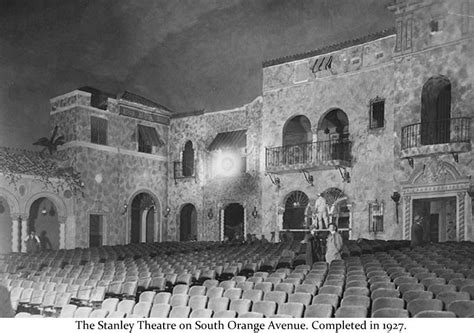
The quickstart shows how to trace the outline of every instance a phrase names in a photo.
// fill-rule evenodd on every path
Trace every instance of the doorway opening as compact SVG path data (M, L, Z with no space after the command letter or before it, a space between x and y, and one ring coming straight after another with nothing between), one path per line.
M195 206L192 204L185 204L182 208L180 214L180 241L186 241L197 240L197 212Z
M224 239L228 238L229 240L233 240L239 237L242 239L245 237L244 232L244 207L239 203L230 203L224 210L224 228L223 233Z

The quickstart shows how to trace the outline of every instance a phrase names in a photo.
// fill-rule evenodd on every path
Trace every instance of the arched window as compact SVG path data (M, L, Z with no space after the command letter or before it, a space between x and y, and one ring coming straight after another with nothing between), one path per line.
M423 86L421 101L421 128L420 132L421 136L421 143L425 145L443 143L449 142L450 138L451 99L451 84L448 78L444 76L437 76L429 79Z
M292 118L287 121L283 129L283 146L297 145L305 143L312 142L312 137L311 124L309 120L306 116L300 115Z
M285 210L283 216L283 229L305 229L305 211L307 206L309 202L309 198L304 192L300 191L294 191L289 194L287 199L285 203Z
M194 175L194 152L193 145L191 141L187 141L182 155L182 172L184 177L190 177Z

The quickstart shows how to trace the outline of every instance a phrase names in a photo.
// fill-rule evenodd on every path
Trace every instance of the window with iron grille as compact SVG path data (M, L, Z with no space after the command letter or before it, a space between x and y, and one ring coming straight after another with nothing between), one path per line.
M370 129L383 128L385 125L384 113L385 105L385 100L379 98L375 98L377 99L372 100L370 106L370 122L369 127Z
M383 221L384 213L384 203L383 201L379 201L375 200L377 201L369 202L369 232L383 232L384 230L384 225Z
M107 119L102 118L93 116L91 116L91 143L99 144L103 145L107 145L107 131L108 123Z

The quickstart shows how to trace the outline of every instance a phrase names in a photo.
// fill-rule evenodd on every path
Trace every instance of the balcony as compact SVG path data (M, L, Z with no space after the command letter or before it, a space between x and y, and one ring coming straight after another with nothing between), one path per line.
M307 170L319 170L332 169L338 166L349 167L351 162L351 142L346 140L332 140L330 141L321 141L287 146L266 148L266 171L272 173L278 173L296 171L304 169Z
M195 166L194 168L195 162L192 167L183 165L182 161L173 161L174 179L176 184L178 179L187 179L192 178L196 179L195 174Z
M402 128L401 149L401 158L411 158L417 156L427 156L433 154L446 154L451 153L456 154L462 152L467 152L471 150L470 126L471 118L467 117L454 118L436 121L411 124Z

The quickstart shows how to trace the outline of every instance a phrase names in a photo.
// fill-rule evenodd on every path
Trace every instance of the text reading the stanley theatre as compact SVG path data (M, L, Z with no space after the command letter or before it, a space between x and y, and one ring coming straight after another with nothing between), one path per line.
M75 329L79 330L96 331L125 331L131 333L150 331L187 331L194 332L199 331L203 332L216 331L238 331L256 333L264 331L303 331L307 330L311 331L328 332L336 333L341 332L363 331L393 333L402 333L407 331L406 325L402 322L376 322L369 320L357 320L351 321L347 320L331 321L316 320L312 321L298 321L285 322L272 320L256 322L243 322L235 320L222 321L202 320L173 322L143 319L131 322L123 320L113 321L101 320L97 321L75 320Z

